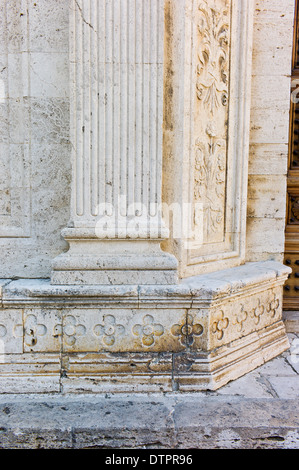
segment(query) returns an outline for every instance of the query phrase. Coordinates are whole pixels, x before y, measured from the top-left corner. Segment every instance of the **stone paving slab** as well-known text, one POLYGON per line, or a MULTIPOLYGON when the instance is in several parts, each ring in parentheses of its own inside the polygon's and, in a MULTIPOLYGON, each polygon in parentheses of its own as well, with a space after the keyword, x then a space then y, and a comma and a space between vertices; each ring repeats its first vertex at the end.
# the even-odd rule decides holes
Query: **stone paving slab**
POLYGON ((244 449, 267 448, 299 449, 299 385, 297 340, 299 335, 290 332, 289 337, 291 345, 290 350, 248 374, 214 392, 149 394, 121 394, 81 395, 37 394, 33 395, 17 394, 0 394, 0 448, 23 449, 51 448, 68 449, 94 448, 111 449, 140 449, 144 448, 157 449, 217 449, 244 449))
POLYGON ((290 399, 254 399, 224 396, 214 397, 205 397, 196 394, 183 397, 169 396, 122 396, 100 397, 81 396, 77 397, 12 397, 0 398, 0 447, 5 449, 26 448, 76 449, 87 448, 120 449, 128 448, 133 449, 151 448, 178 449, 195 448, 199 449, 234 448, 299 448, 299 417, 298 400, 290 399))

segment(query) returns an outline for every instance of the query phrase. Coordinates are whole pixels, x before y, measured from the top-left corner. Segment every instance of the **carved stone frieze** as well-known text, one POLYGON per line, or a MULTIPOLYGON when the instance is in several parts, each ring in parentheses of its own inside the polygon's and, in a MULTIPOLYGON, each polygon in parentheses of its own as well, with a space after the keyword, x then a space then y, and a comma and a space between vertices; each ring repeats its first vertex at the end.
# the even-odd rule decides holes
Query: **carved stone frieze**
MULTIPOLYGON (((247 297, 245 301, 225 302, 216 309, 210 308, 201 310, 197 313, 196 309, 189 309, 184 319, 183 312, 180 308, 173 319, 164 317, 166 310, 157 309, 154 313, 147 313, 144 309, 142 317, 137 310, 128 309, 103 315, 103 321, 99 323, 97 309, 79 311, 71 309, 62 310, 60 322, 56 311, 48 310, 42 321, 40 309, 29 310, 25 315, 23 325, 16 321, 9 330, 2 321, 0 325, 0 338, 8 341, 10 336, 20 338, 28 349, 34 351, 35 347, 50 350, 52 346, 45 346, 55 339, 62 338, 62 349, 68 352, 83 352, 87 346, 92 351, 109 350, 118 351, 123 348, 135 351, 145 351, 151 347, 161 349, 161 338, 173 338, 178 348, 193 346, 200 349, 209 349, 209 336, 212 345, 215 346, 226 343, 231 338, 235 339, 263 327, 269 323, 279 320, 281 312, 281 303, 278 292, 270 290, 258 295, 247 297)), ((56 352, 61 350, 60 341, 56 342, 56 352)), ((0 317, 5 314, 5 310, 1 310, 0 317)))
POLYGON ((106 315, 104 318, 104 324, 97 324, 93 329, 94 334, 102 338, 102 342, 107 346, 112 346, 119 337, 124 334, 125 330, 124 326, 116 323, 115 316, 111 315, 106 315))
POLYGON ((245 335, 250 334, 273 323, 281 317, 281 292, 277 289, 272 289, 255 294, 239 300, 237 299, 221 305, 210 310, 209 313, 205 310, 198 312, 194 321, 203 323, 206 316, 209 315, 209 331, 205 338, 198 338, 195 342, 195 347, 207 349, 221 345, 245 335))

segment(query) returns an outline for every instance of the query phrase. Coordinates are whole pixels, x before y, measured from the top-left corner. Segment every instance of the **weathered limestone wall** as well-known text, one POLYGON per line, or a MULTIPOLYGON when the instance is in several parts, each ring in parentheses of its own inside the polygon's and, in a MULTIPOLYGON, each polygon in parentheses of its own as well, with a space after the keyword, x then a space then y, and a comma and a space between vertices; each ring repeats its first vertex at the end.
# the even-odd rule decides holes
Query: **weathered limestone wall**
POLYGON ((0 277, 50 277, 50 260, 68 246, 60 235, 61 228, 67 223, 69 216, 70 182, 69 103, 69 59, 68 55, 69 43, 69 1, 51 0, 15 0, 11 2, 0 0, 0 41, 1 45, 0 58, 0 164, 1 168, 0 187, 0 250, 1 254, 0 277))
MULTIPOLYGON (((52 259, 68 247, 59 232, 67 225, 70 212, 71 177, 69 131, 69 2, 53 0, 18 0, 11 2, 0 0, 0 40, 3 45, 0 55, 0 105, 1 115, 0 160, 2 169, 0 215, 0 246, 1 254, 0 277, 50 277, 52 259)), ((254 30, 249 179, 248 183, 247 236, 246 259, 250 261, 269 259, 282 260, 284 248, 284 237, 290 76, 294 4, 293 0, 285 0, 283 7, 264 0, 256 0, 254 30)))
POLYGON ((294 13, 294 0, 286 0, 282 3, 265 0, 256 0, 254 18, 251 111, 251 125, 247 211, 247 260, 252 261, 270 259, 283 261, 286 194, 286 181, 288 146, 290 94, 290 82, 294 13))

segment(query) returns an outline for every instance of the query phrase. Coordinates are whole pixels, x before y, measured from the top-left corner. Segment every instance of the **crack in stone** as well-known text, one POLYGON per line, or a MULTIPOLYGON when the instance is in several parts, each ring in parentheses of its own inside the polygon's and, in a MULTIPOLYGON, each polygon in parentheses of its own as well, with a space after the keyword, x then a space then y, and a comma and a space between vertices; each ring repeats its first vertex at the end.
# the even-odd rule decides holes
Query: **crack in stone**
POLYGON ((291 359, 289 362, 288 358, 284 358, 285 363, 290 367, 291 367, 292 370, 298 375, 299 375, 298 370, 295 368, 293 366, 291 362, 291 359))
POLYGON ((279 398, 279 396, 268 379, 264 376, 260 375, 256 380, 262 385, 263 385, 266 387, 266 391, 274 398, 279 398))
POLYGON ((75 0, 75 2, 80 12, 83 22, 87 25, 96 33, 96 31, 92 25, 84 18, 82 9, 78 3, 77 0, 75 0))
POLYGON ((176 399, 175 402, 172 406, 169 413, 166 418, 166 423, 169 419, 170 424, 172 425, 173 431, 173 435, 174 441, 173 443, 175 447, 175 449, 178 443, 178 430, 175 421, 174 417, 176 404, 178 404, 177 403, 176 399))
POLYGON ((41 82, 54 88, 55 88, 56 91, 57 89, 57 88, 54 84, 50 82, 45 80, 42 78, 41 77, 32 66, 33 65, 30 65, 30 69, 34 75, 36 75, 41 82))

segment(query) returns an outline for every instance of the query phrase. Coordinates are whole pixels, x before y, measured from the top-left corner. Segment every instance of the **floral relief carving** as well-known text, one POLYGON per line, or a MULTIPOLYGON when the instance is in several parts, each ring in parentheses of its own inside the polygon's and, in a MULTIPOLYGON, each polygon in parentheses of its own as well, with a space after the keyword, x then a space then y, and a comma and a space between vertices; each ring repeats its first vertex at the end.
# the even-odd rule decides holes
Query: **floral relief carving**
POLYGON ((258 304, 254 309, 253 307, 252 314, 253 319, 254 318, 256 326, 260 322, 261 318, 265 311, 265 308, 263 304, 262 306, 260 299, 258 300, 258 304))
POLYGON ((75 344, 77 339, 77 336, 81 336, 85 335, 86 331, 86 327, 82 324, 78 324, 76 319, 73 315, 69 315, 65 317, 64 321, 63 330, 63 334, 64 342, 69 346, 71 346, 75 344))
POLYGON ((270 302, 269 303, 267 307, 267 311, 273 319, 274 316, 275 317, 276 314, 280 305, 280 301, 279 300, 276 296, 276 294, 274 294, 274 296, 270 302))
POLYGON ((117 337, 124 334, 125 330, 124 326, 120 324, 116 324, 116 318, 112 315, 104 315, 104 324, 96 324, 93 330, 95 335, 101 337, 103 343, 107 346, 113 346, 115 342, 117 337))
MULTIPOLYGON (((234 318, 232 324, 238 332, 244 331, 247 327, 251 328, 250 323, 250 317, 253 319, 256 326, 260 324, 263 317, 268 313, 272 319, 279 311, 280 301, 276 294, 274 293, 271 299, 266 301, 262 298, 256 299, 253 308, 247 309, 245 304, 240 304, 236 309, 237 313, 234 314, 234 318)), ((219 340, 220 338, 220 330, 223 331, 228 325, 229 320, 224 318, 223 314, 218 322, 219 323, 214 322, 212 328, 213 332, 219 332, 219 340)))
POLYGON ((24 329, 24 341, 27 346, 34 346, 37 344, 37 340, 38 336, 44 336, 47 332, 47 327, 43 324, 39 324, 35 315, 31 314, 25 318, 24 329))
POLYGON ((196 108, 194 150, 194 200, 201 203, 204 217, 204 243, 221 242, 223 239, 225 227, 227 151, 228 109, 229 89, 229 55, 230 9, 228 0, 217 0, 213 2, 201 1, 198 6, 196 50, 197 54, 196 108))
POLYGON ((212 115, 220 105, 226 106, 228 98, 228 68, 229 46, 229 7, 227 1, 224 8, 211 7, 205 2, 201 2, 198 8, 200 13, 198 25, 198 29, 200 41, 198 52, 197 79, 197 95, 198 99, 203 101, 204 105, 208 107, 212 115))
POLYGON ((237 325, 237 328, 239 332, 241 332, 248 317, 248 313, 245 309, 244 305, 242 304, 241 303, 240 310, 236 315, 236 320, 234 324, 235 325, 237 325))
POLYGON ((218 340, 220 340, 223 338, 225 329, 227 329, 229 325, 229 320, 226 316, 225 318, 224 311, 220 310, 217 315, 215 320, 212 325, 212 332, 216 335, 218 340))
POLYGON ((204 203, 205 222, 207 226, 207 232, 215 231, 217 227, 223 220, 223 205, 221 202, 225 194, 225 171, 226 165, 225 161, 226 157, 225 151, 226 147, 225 141, 216 137, 216 134, 212 124, 206 128, 206 133, 209 137, 209 141, 205 144, 199 139, 196 140, 195 171, 195 196, 196 200, 203 199, 204 203))
POLYGON ((155 337, 163 336, 164 332, 164 327, 160 324, 154 322, 154 318, 150 315, 146 315, 143 319, 143 325, 137 324, 133 328, 133 334, 141 337, 142 344, 146 346, 150 346, 154 345, 155 341, 155 337))
POLYGON ((188 314, 186 320, 183 324, 177 324, 173 325, 171 329, 171 333, 175 336, 179 337, 182 344, 188 346, 192 345, 194 341, 194 336, 201 336, 203 332, 203 326, 198 323, 194 324, 194 319, 192 315, 188 314))

